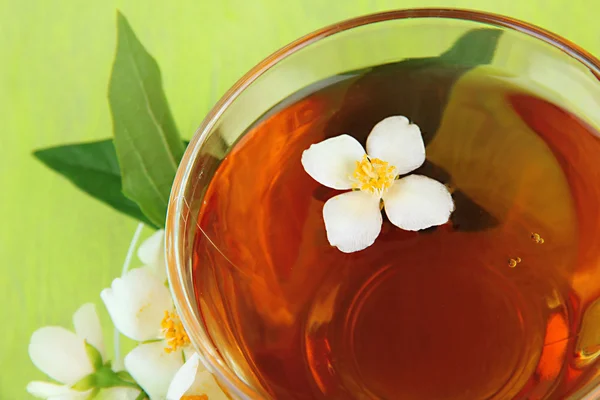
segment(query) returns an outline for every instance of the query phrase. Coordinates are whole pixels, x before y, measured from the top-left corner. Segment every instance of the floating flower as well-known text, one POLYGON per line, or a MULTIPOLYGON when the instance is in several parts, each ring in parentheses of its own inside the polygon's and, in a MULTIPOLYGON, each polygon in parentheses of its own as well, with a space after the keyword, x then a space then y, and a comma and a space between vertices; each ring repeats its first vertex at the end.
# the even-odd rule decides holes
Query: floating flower
MULTIPOLYGON (((123 384, 104 362, 105 358, 105 350, 100 322, 93 304, 89 303, 80 307, 73 316, 74 332, 58 326, 49 326, 38 329, 32 335, 29 346, 29 355, 35 366, 60 384, 40 381, 32 381, 27 386, 27 391, 34 396, 40 398, 58 400, 71 400, 86 399, 100 390, 94 386, 93 375, 100 373, 110 378, 116 377, 113 381, 115 385, 123 384)), ((139 389, 128 387, 112 387, 102 391, 110 392, 113 399, 135 399, 141 393, 139 389)))
POLYGON ((398 179, 398 177, 413 171, 422 165, 425 160, 425 148, 419 127, 402 116, 391 116, 376 124, 367 138, 366 151, 356 139, 345 134, 325 140, 312 146, 303 152, 301 163, 307 173, 318 182, 330 188, 341 190, 355 189, 329 199, 324 205, 323 216, 328 239, 331 245, 346 253, 360 251, 373 244, 381 230, 382 222, 381 207, 383 207, 391 223, 404 230, 415 231, 446 223, 454 209, 454 203, 448 190, 442 183, 421 175, 411 175, 398 179))
POLYGON ((169 387, 167 394, 167 400, 228 400, 228 398, 217 383, 211 373, 205 369, 200 361, 200 357, 194 353, 179 370, 175 375, 169 387))

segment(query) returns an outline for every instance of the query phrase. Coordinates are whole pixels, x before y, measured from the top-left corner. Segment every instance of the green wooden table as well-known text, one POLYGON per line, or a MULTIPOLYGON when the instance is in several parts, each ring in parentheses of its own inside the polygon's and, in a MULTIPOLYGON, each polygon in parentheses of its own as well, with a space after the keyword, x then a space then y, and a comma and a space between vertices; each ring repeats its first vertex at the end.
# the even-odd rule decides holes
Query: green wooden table
POLYGON ((302 35, 325 25, 354 16, 391 9, 432 6, 473 8, 509 15, 547 28, 579 44, 596 55, 600 55, 600 36, 597 25, 600 2, 589 0, 437 0, 305 0, 301 1, 259 0, 180 0, 171 4, 160 0, 101 1, 87 2, 72 0, 56 2, 3 0, 0 4, 0 145, 0 218, 1 292, 0 395, 1 400, 26 399, 25 386, 29 380, 45 378, 31 363, 27 354, 28 338, 37 327, 50 324, 70 326, 72 313, 84 302, 95 302, 101 312, 109 347, 112 337, 108 318, 98 294, 119 272, 136 223, 83 194, 32 158, 31 151, 39 147, 110 137, 112 128, 107 99, 107 87, 115 46, 115 12, 118 7, 125 14, 142 41, 159 62, 163 73, 165 88, 179 131, 190 137, 211 106, 246 71, 271 52, 302 35))

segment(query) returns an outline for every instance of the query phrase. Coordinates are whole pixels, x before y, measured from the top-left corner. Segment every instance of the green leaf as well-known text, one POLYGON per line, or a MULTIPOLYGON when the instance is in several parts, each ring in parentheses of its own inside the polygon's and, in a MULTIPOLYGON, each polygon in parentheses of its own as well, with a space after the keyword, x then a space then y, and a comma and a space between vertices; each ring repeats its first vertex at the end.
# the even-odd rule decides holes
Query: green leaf
POLYGON ((109 87, 109 102, 113 120, 115 143, 123 180, 123 193, 137 203, 143 212, 155 225, 164 226, 169 195, 175 172, 184 150, 183 145, 176 128, 163 91, 160 72, 157 63, 138 40, 124 16, 118 12, 117 21, 117 49, 109 87))
POLYGON ((157 228, 142 212, 136 203, 126 197, 122 192, 121 174, 112 138, 95 142, 65 145, 35 151, 33 155, 51 169, 57 172, 66 178, 76 186, 93 197, 107 204, 117 210, 153 227, 157 228))

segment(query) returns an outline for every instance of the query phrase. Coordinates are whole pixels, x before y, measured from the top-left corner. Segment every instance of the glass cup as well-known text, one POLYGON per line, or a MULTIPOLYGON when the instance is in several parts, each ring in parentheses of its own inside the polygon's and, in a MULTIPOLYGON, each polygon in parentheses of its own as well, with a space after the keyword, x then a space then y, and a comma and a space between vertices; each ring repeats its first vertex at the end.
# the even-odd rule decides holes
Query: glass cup
MULTIPOLYGON (((259 63, 230 89, 208 114, 192 139, 182 160, 172 189, 167 218, 167 258, 169 282, 178 312, 194 346, 202 357, 204 363, 233 399, 269 398, 243 362, 231 340, 211 316, 203 315, 198 303, 214 301, 215 293, 210 291, 195 293, 192 277, 193 248, 195 236, 201 234, 196 222, 204 193, 222 159, 236 142, 263 113, 287 97, 311 84, 345 72, 407 59, 439 56, 467 31, 479 28, 494 28, 503 32, 490 65, 510 75, 522 86, 534 85, 549 100, 578 116, 598 131, 600 127, 600 62, 593 56, 569 41, 542 29, 507 17, 471 11, 444 9, 415 9, 388 12, 356 18, 314 32, 286 46, 259 63)), ((594 302, 576 322, 578 335, 573 347, 567 350, 580 355, 581 364, 572 368, 587 368, 587 372, 575 380, 569 396, 573 399, 594 399, 600 397, 600 372, 590 366, 600 366, 596 360, 600 353, 600 334, 592 333, 600 330, 600 308, 594 302)), ((587 276, 574 277, 573 287, 582 297, 586 297, 586 280, 600 276, 600 262, 587 270, 587 276)), ((542 398, 554 398, 550 388, 542 398)))

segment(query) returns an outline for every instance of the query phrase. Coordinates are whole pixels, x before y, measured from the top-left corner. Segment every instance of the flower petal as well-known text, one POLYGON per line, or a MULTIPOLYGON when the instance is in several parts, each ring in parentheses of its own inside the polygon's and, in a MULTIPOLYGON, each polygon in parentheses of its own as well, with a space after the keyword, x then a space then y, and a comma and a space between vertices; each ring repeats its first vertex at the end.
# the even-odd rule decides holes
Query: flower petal
POLYGON ((72 391, 68 393, 62 394, 55 396, 50 397, 46 400, 85 400, 89 399, 92 392, 92 390, 87 390, 89 391, 82 392, 72 391))
POLYGON ((199 357, 195 352, 183 365, 177 372, 170 384, 167 394, 167 400, 178 400, 187 393, 194 382, 197 373, 201 366, 199 357))
POLYGON ((184 346, 182 349, 184 357, 184 360, 187 360, 194 356, 196 353, 192 346, 184 346))
POLYGON ((187 395, 206 395, 208 399, 213 400, 228 400, 230 399, 224 392, 221 388, 212 374, 207 370, 202 371, 198 371, 192 387, 188 390, 187 395))
POLYGON ((106 354, 104 345, 102 329, 99 318, 96 311, 95 305, 92 303, 88 303, 83 305, 77 310, 73 316, 73 323, 77 336, 85 340, 99 351, 102 356, 103 361, 106 360, 106 354))
POLYGON ((162 229, 157 231, 153 234, 140 245, 137 252, 138 257, 144 265, 150 266, 160 279, 166 280, 165 246, 165 231, 162 229))
POLYGON ((84 340, 80 338, 74 333, 62 327, 48 326, 36 330, 32 335, 29 345, 29 356, 36 367, 55 380, 68 385, 72 385, 87 375, 93 372, 93 368, 85 349, 84 340))
POLYGON ((410 124, 408 119, 403 116, 393 116, 384 119, 375 125, 368 137, 366 142, 367 154, 371 157, 377 158, 392 164, 396 169, 396 174, 405 174, 414 170, 423 164, 425 160, 425 147, 421 132, 418 126, 414 124, 410 124))
POLYGON ((95 400, 136 400, 140 393, 139 389, 123 387, 114 387, 101 390, 100 393, 96 396, 95 400))
POLYGON ((44 399, 56 399, 60 398, 69 399, 84 399, 90 394, 91 390, 81 392, 73 390, 67 385, 63 385, 40 381, 33 381, 28 383, 26 388, 27 392, 36 397, 44 399))
POLYGON ((164 341, 158 341, 139 345, 126 355, 124 362, 126 369, 140 386, 144 389, 149 396, 151 400, 165 399, 170 383, 176 373, 183 364, 183 357, 180 351, 168 353, 164 350, 164 341))
POLYGON ((179 400, 183 395, 194 396, 206 395, 211 400, 228 400, 228 398, 222 390, 210 372, 204 368, 198 355, 194 354, 178 371, 172 381, 167 394, 167 400, 179 400))
POLYGON ((341 251, 347 253, 359 251, 364 249, 374 243, 381 230, 382 221, 382 217, 379 205, 380 201, 379 198, 367 193, 359 191, 352 191, 333 197, 326 202, 323 209, 323 216, 327 233, 327 237, 331 245, 336 247, 341 251))
POLYGON ((105 304, 116 328, 123 334, 134 340, 143 341, 155 339, 160 337, 160 324, 164 316, 164 312, 173 310, 173 305, 170 293, 164 282, 155 275, 149 267, 131 269, 124 277, 114 279, 111 288, 104 289, 101 293, 101 297, 105 304))
POLYGON ((162 261, 164 262, 164 245, 165 231, 162 229, 158 230, 144 241, 139 247, 137 253, 139 259, 146 265, 151 264, 162 261))
POLYGON ((397 180, 383 197, 386 214, 392 223, 402 229, 410 231, 416 231, 443 224, 447 222, 454 208, 454 203, 451 195, 448 190, 442 183, 427 177, 419 175, 410 175, 404 178, 397 180))
POLYGON ((308 149, 303 152, 301 160, 303 166, 306 172, 314 179, 318 182, 328 187, 336 189, 343 190, 352 188, 352 184, 349 178, 356 168, 356 161, 360 161, 365 153, 361 144, 354 138, 348 135, 343 134, 312 145, 308 149))

